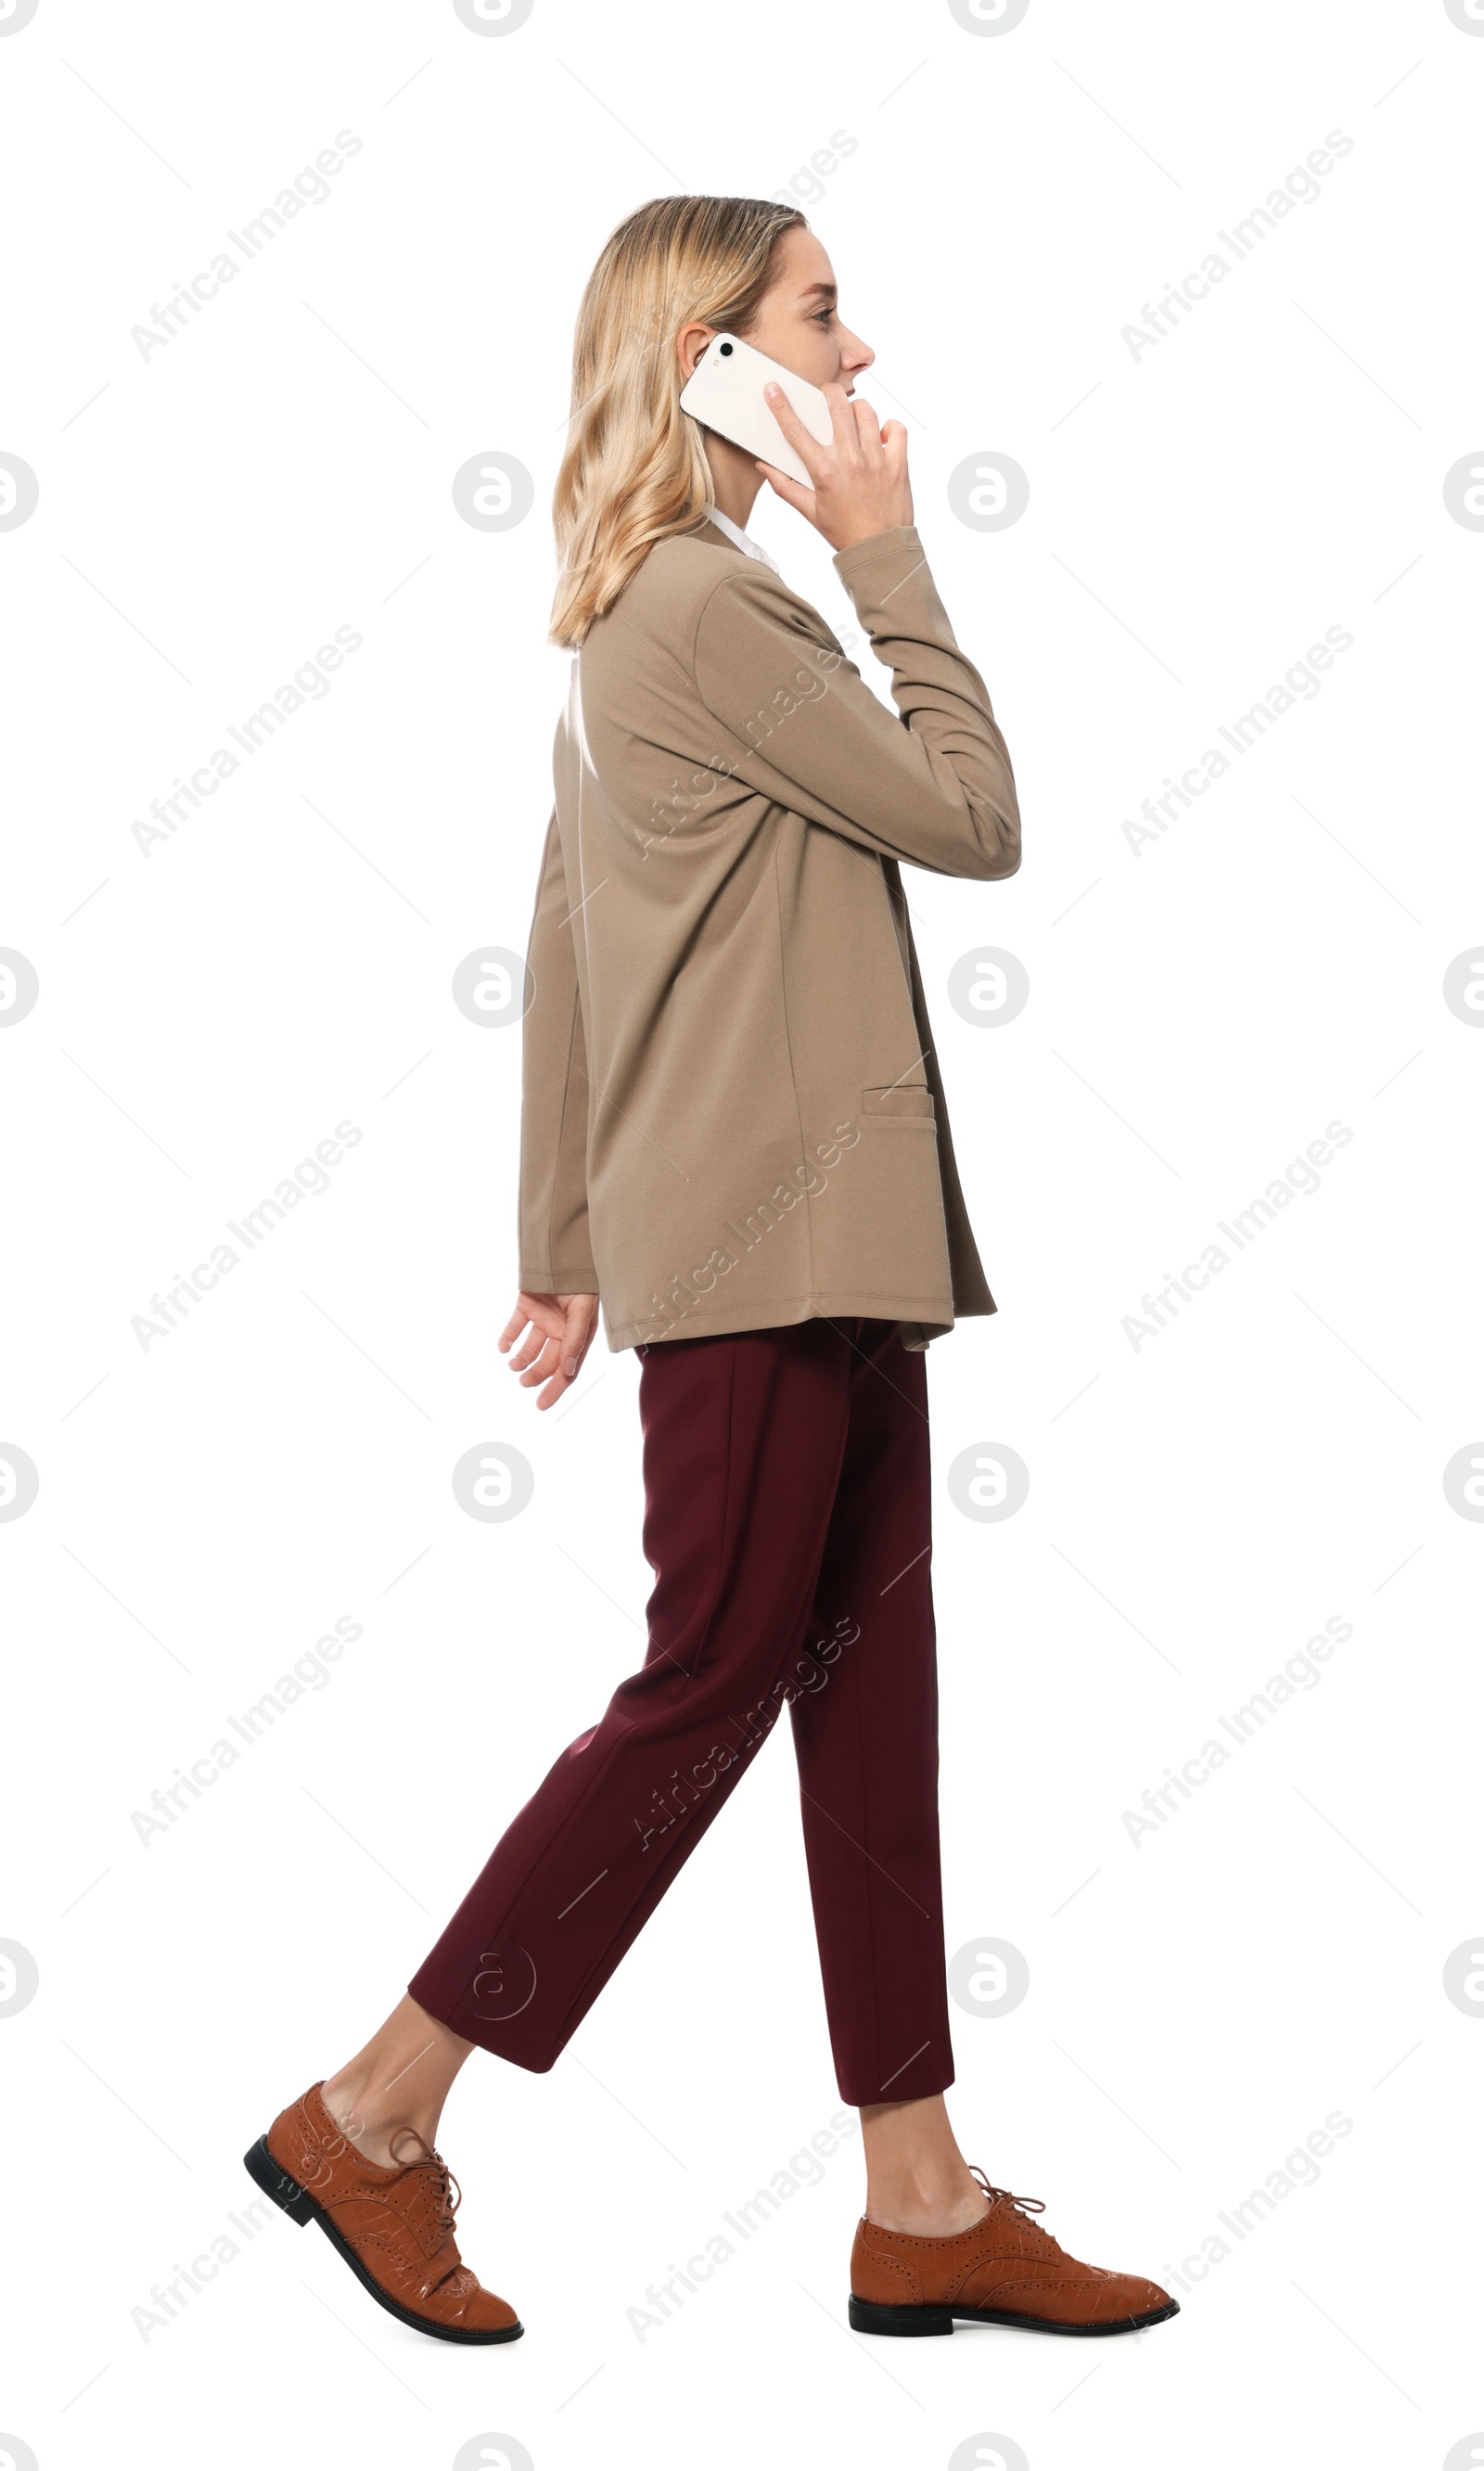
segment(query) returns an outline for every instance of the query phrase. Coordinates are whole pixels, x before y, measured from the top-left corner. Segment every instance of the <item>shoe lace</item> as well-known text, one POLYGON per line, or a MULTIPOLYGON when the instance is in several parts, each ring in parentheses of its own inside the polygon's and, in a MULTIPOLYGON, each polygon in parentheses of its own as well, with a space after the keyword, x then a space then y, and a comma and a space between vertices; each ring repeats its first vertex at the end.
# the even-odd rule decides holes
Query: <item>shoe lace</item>
MULTIPOLYGON (((982 2189, 991 2206, 999 2202, 1004 2202, 1024 2220, 1029 2221, 1029 2217, 1044 2213, 1045 2206, 1042 2200, 1022 2197, 992 2183, 979 2166, 970 2165, 971 2173, 982 2189)), ((1053 2247, 1057 2245, 1040 2224, 1031 2224, 1041 2238, 1053 2247)))
POLYGON ((461 2187, 441 2155, 413 2129, 405 2126, 394 2132, 389 2147, 394 2165, 402 2172, 424 2167, 432 2172, 435 2217, 439 2229, 445 2236, 452 2232, 461 2198, 461 2187), (403 2134, 413 2136, 421 2150, 404 2161, 396 2155, 396 2143, 403 2134))

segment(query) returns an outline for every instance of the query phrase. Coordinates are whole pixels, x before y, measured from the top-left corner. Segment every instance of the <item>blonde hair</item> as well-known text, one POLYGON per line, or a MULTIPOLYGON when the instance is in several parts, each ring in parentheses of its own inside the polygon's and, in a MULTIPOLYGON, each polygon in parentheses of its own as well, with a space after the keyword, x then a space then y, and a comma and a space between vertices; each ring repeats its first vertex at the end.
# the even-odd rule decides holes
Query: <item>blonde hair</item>
POLYGON ((773 252, 784 231, 808 224, 797 207, 753 199, 681 196, 649 200, 610 234, 584 290, 576 327, 569 435, 554 492, 553 512, 559 569, 549 639, 569 648, 581 644, 594 619, 610 607, 657 540, 696 526, 713 495, 699 426, 678 408, 683 377, 673 339, 692 320, 739 334, 752 322, 769 284, 773 252))

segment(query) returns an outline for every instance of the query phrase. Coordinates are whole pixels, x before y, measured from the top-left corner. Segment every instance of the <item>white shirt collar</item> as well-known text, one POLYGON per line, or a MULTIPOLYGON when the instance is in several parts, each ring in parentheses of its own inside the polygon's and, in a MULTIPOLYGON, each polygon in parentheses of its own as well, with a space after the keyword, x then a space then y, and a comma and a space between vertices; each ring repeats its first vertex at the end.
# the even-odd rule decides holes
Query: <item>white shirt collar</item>
POLYGON ((730 540, 739 550, 769 566, 775 574, 782 575, 782 571, 774 557, 714 505, 708 508, 707 519, 730 540))

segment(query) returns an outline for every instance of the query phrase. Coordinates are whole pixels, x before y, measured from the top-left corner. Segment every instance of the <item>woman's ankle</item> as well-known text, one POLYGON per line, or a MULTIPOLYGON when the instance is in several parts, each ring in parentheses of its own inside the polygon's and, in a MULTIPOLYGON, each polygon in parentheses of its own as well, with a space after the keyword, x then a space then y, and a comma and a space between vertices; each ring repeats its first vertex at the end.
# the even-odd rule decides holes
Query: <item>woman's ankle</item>
POLYGON ((918 2236, 954 2236, 981 2217, 989 2202, 980 2184, 960 2156, 955 2154, 920 2158, 895 2169, 879 2167, 868 2173, 866 2219, 884 2228, 918 2236))
POLYGON ((397 2139, 398 2129, 410 2129, 432 2151, 447 2093, 474 2045, 425 2012, 408 1995, 360 2053, 323 2083, 320 2097, 349 2143, 368 2159, 388 2168, 409 2159, 414 2150, 411 2139, 397 2139))
POLYGON ((431 2111, 413 2112, 389 2086, 380 2086, 353 2062, 336 2076, 324 2081, 320 2098, 345 2138, 363 2157, 382 2168, 391 2168, 413 2157, 415 2150, 411 2139, 398 2131, 411 2130, 432 2152, 438 2123, 431 2111))

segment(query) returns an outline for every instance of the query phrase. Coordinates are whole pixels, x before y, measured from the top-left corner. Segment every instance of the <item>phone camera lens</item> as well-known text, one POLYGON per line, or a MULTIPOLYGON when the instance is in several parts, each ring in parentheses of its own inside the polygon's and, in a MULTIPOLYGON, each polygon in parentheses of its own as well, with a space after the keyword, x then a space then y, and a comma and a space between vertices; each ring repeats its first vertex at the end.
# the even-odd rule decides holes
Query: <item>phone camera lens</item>
POLYGON ((729 341, 722 341, 718 348, 720 357, 732 356, 733 346, 729 341))

